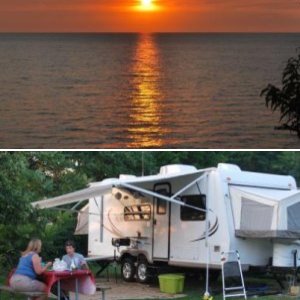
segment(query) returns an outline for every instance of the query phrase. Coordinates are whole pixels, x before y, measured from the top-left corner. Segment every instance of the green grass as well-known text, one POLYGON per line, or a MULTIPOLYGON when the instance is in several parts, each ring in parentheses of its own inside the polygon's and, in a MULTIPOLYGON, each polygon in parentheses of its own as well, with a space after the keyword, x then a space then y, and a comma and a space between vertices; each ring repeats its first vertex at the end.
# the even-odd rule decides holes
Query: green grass
MULTIPOLYGON (((205 283, 203 279, 186 278, 185 287, 183 293, 187 296, 180 298, 176 298, 179 300, 202 300, 204 293, 204 285, 205 283)), ((265 284, 270 288, 267 290, 274 291, 280 291, 279 286, 277 282, 271 277, 265 276, 261 276, 257 275, 257 276, 246 277, 245 280, 246 284, 250 286, 254 286, 260 284, 265 284)), ((222 286, 221 277, 217 282, 213 283, 211 287, 211 293, 213 297, 213 300, 223 300, 222 291, 222 286)), ((300 299, 299 297, 294 297, 286 295, 278 294, 279 295, 266 296, 252 297, 248 297, 249 299, 270 300, 285 300, 300 299)), ((227 298, 230 299, 234 299, 238 300, 243 298, 227 298)), ((146 297, 142 300, 148 300, 146 297)))
MULTIPOLYGON (((294 297, 282 296, 282 295, 280 296, 264 296, 256 298, 249 298, 251 299, 268 300, 286 300, 297 299, 294 297)), ((197 295, 193 296, 189 296, 181 298, 177 298, 177 300, 201 300, 203 299, 203 295, 197 295)), ((223 297, 221 296, 215 296, 214 295, 213 300, 223 300, 223 297)), ((234 298, 237 300, 241 300, 245 298, 243 298, 234 298)), ((142 299, 145 300, 151 300, 149 299, 142 299)), ((232 297, 231 299, 233 299, 232 297)))
MULTIPOLYGON (((204 293, 204 281, 190 278, 188 278, 185 283, 185 287, 184 292, 187 296, 182 298, 178 298, 178 300, 202 300, 204 293)), ((264 283, 269 285, 271 290, 278 290, 278 285, 274 280, 267 278, 261 278, 257 277, 255 278, 249 277, 251 278, 245 278, 246 283, 250 285, 255 285, 259 283, 264 283)), ((222 283, 220 278, 216 283, 212 284, 211 294, 212 294, 214 300, 223 300, 222 291, 222 283)), ((272 296, 263 296, 257 297, 257 299, 264 300, 288 300, 295 299, 295 297, 286 296, 282 295, 276 295, 272 296)), ((241 297, 242 298, 227 298, 230 299, 245 299, 241 297)))
MULTIPOLYGON (((295 297, 292 297, 280 295, 275 295, 277 296, 263 296, 256 298, 250 298, 250 299, 269 300, 288 300, 295 299, 295 297)), ((203 293, 201 294, 190 292, 186 292, 186 291, 184 292, 188 295, 186 297, 180 298, 176 298, 179 300, 188 300, 186 299, 193 300, 202 300, 203 298, 203 293)), ((223 299, 222 295, 217 295, 212 297, 215 300, 223 300, 223 299)), ((232 299, 245 299, 243 298, 229 298, 232 299)), ((145 298, 144 300, 146 300, 145 298)))
MULTIPOLYGON (((2 300, 11 300, 11 296, 9 294, 2 292, 0 298, 2 300)), ((0 284, 5 284, 6 280, 6 275, 0 274, 0 284)), ((17 295, 19 296, 14 296, 14 299, 18 300, 25 299, 27 298, 25 297, 24 297, 17 295)))

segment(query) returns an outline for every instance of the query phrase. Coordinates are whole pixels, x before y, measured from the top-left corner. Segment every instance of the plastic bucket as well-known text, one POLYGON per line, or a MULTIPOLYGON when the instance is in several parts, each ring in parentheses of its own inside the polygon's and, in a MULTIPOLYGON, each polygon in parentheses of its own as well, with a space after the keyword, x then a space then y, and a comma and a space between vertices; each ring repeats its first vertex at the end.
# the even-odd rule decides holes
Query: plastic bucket
POLYGON ((159 281, 160 291, 164 293, 174 294, 178 293, 182 293, 184 288, 184 281, 185 277, 184 275, 176 274, 164 274, 157 277, 159 277, 159 281))

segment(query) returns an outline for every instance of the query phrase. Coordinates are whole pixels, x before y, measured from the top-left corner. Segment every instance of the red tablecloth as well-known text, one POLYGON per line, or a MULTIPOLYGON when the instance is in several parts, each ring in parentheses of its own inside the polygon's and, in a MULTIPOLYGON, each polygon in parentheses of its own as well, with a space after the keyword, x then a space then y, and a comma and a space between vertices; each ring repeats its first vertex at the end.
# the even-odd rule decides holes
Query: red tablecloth
POLYGON ((76 277, 78 280, 78 292, 82 294, 93 295, 96 291, 95 279, 91 271, 87 270, 77 270, 75 271, 47 271, 42 274, 42 279, 47 286, 46 292, 50 293, 51 288, 53 284, 60 280, 61 282, 61 288, 67 291, 71 291, 75 292, 75 287, 76 287, 75 283, 76 277))

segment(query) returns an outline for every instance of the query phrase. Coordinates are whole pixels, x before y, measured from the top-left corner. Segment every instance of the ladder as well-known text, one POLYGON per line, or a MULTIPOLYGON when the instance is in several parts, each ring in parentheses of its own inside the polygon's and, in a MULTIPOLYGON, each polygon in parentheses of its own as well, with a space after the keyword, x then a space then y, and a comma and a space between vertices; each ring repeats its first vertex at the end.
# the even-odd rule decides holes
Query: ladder
POLYGON ((236 251, 221 252, 222 279, 223 289, 223 300, 227 298, 234 297, 244 297, 244 299, 248 299, 247 298, 244 281, 240 259, 239 253, 236 249, 236 251), (239 283, 235 286, 231 285, 227 287, 226 284, 229 279, 238 279, 239 283))

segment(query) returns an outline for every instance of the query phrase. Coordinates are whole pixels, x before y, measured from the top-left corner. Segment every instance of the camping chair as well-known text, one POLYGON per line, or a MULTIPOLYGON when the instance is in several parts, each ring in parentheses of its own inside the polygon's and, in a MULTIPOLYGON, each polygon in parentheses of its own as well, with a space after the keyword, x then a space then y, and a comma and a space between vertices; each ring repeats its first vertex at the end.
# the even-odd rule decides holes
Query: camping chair
POLYGON ((227 298, 234 297, 244 297, 244 299, 247 299, 243 275, 240 260, 239 252, 237 251, 222 252, 221 255, 222 274, 223 294, 223 300, 227 298))

